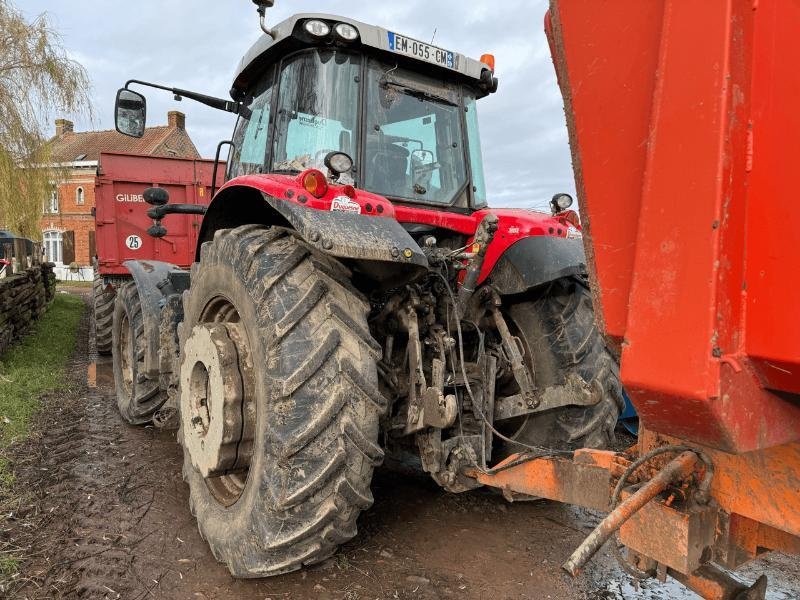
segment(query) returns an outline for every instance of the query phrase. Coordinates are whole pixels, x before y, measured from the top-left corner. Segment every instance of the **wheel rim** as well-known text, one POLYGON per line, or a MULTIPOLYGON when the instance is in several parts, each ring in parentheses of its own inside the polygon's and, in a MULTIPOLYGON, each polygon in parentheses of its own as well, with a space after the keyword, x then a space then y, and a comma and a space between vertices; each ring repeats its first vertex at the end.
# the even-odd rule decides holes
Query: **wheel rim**
POLYGON ((200 474, 209 490, 218 503, 226 507, 233 505, 241 496, 247 484, 255 424, 254 393, 255 383, 248 336, 237 309, 230 300, 219 295, 207 303, 184 345, 184 356, 181 366, 181 418, 183 426, 183 442, 193 466, 200 474))
POLYGON ((121 322, 120 335, 120 365, 122 377, 122 383, 125 393, 129 395, 133 384, 133 362, 135 358, 133 355, 134 351, 132 344, 132 336, 130 330, 130 324, 127 315, 123 315, 121 322))

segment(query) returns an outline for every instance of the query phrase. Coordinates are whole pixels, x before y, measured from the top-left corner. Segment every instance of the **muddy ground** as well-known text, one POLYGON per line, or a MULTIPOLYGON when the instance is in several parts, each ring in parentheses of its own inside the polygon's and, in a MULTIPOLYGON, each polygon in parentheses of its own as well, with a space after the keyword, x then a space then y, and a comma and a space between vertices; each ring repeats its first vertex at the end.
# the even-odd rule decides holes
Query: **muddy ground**
MULTIPOLYGON (((509 504, 498 495, 482 492, 450 496, 425 479, 378 470, 374 482, 375 506, 360 517, 358 537, 323 565, 269 580, 236 581, 212 557, 189 512, 187 488, 181 479, 181 452, 173 434, 124 424, 116 412, 109 361, 93 361, 89 342, 91 322, 84 318, 70 372, 75 384, 67 396, 48 398, 33 439, 18 450, 15 465, 19 489, 27 495, 3 526, 0 534, 12 540, 26 560, 14 587, 5 597, 23 598, 228 599, 322 599, 445 598, 486 599, 504 598, 609 600, 624 599, 687 599, 697 597, 674 584, 647 583, 638 591, 605 551, 574 581, 559 566, 598 521, 601 515, 545 501, 509 504)), ((800 563, 777 555, 761 561, 744 573, 749 578, 766 569, 772 582, 771 599, 798 598, 800 563)))

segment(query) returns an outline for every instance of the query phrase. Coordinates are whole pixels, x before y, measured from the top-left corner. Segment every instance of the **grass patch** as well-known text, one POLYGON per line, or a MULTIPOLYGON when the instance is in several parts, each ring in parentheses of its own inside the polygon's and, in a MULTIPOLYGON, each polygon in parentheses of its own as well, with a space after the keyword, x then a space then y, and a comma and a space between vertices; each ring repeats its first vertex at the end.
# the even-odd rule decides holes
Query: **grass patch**
MULTIPOLYGON (((15 478, 5 451, 8 446, 28 436, 33 418, 40 405, 40 398, 46 392, 66 389, 68 384, 65 380, 66 366, 75 348, 78 325, 85 307, 83 300, 75 296, 57 293, 50 308, 34 326, 27 336, 0 356, 0 506, 3 513, 12 512, 14 506, 22 500, 14 495, 19 493, 13 489, 15 478)), ((0 593, 8 590, 7 584, 13 581, 20 568, 21 560, 16 554, 16 545, 0 539, 0 593)))
POLYGON ((17 571, 19 567, 19 560, 11 556, 0 557, 0 578, 8 578, 14 575, 17 571))
MULTIPOLYGON (((65 385, 64 377, 66 365, 74 350, 78 324, 84 309, 83 299, 65 294, 56 294, 53 303, 27 336, 0 357, 0 452, 10 444, 27 436, 32 418, 39 406, 40 396, 47 391, 63 389, 65 385)), ((0 455, 0 483, 8 476, 5 462, 0 455)))
POLYGON ((57 280, 57 286, 60 287, 87 288, 92 288, 94 284, 94 280, 57 280))

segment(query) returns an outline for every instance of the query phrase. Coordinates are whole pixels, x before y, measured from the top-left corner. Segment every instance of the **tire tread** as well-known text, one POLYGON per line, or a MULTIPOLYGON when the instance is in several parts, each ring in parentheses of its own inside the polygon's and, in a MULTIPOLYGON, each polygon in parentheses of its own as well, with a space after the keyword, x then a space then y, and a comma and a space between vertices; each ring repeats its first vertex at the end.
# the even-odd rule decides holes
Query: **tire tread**
MULTIPOLYGON (((271 457, 282 474, 282 483, 274 482, 266 510, 253 510, 248 529, 250 542, 233 544, 227 539, 214 539, 204 525, 204 500, 192 485, 191 464, 185 461, 193 504, 200 528, 216 555, 236 577, 256 577, 286 573, 329 558, 339 545, 356 535, 356 518, 373 503, 370 485, 373 467, 381 462, 384 454, 378 443, 378 422, 387 405, 377 386, 376 354, 380 349, 367 332, 368 303, 349 281, 349 272, 341 263, 312 249, 290 231, 276 227, 248 226, 217 232, 212 242, 204 243, 200 267, 193 269, 193 277, 202 277, 203 264, 234 265, 256 307, 260 327, 270 344, 267 350, 269 367, 280 381, 278 403, 293 415, 282 429, 275 423, 268 435, 271 457), (291 413, 305 408, 314 409, 302 416, 291 413)), ((185 314, 194 313, 193 285, 184 296, 185 314)), ((189 334, 188 324, 180 329, 182 338, 189 334)))

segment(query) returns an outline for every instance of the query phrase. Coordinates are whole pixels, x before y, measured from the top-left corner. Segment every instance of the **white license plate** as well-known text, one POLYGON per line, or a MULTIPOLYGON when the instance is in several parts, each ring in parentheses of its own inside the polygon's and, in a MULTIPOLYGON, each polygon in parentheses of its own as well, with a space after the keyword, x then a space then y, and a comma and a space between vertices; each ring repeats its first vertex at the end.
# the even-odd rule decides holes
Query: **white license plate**
POLYGON ((388 37, 389 49, 394 52, 419 59, 433 64, 452 69, 456 68, 454 53, 438 47, 391 32, 388 32, 388 37))

